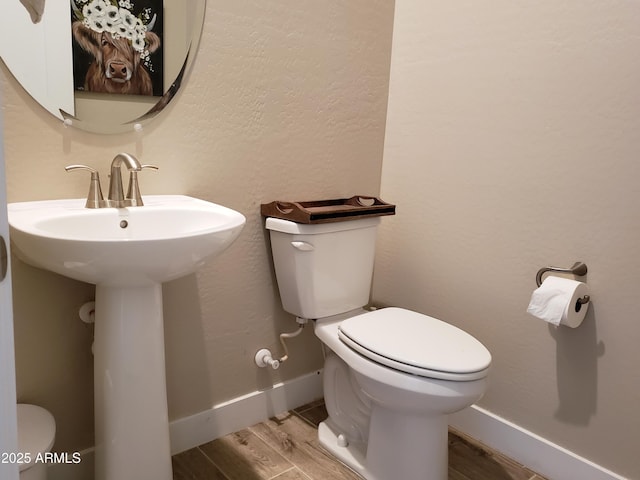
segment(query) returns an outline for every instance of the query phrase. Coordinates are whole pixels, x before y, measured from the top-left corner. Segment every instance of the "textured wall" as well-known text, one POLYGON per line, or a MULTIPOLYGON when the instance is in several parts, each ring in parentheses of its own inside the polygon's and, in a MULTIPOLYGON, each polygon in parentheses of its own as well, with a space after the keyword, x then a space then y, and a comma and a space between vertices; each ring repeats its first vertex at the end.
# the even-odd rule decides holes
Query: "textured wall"
POLYGON ((491 2, 397 0, 387 126, 381 191, 384 199, 398 204, 398 216, 383 219, 374 283, 375 300, 415 309, 463 327, 484 342, 495 357, 490 387, 480 406, 629 478, 640 478, 637 433, 639 429, 640 374, 637 367, 640 330, 638 315, 640 220, 640 64, 637 53, 640 49, 640 4, 629 1, 608 2, 565 0, 534 2, 495 1, 491 2), (549 265, 569 266, 579 259, 589 266, 588 280, 594 301, 583 325, 578 330, 555 329, 525 313, 538 268, 549 265))
MULTIPOLYGON (((30 99, 2 66, 0 87, 4 88, 5 140, 9 202, 86 196, 88 177, 65 174, 64 165, 83 162, 101 169, 104 178, 112 157, 124 150, 160 167, 158 173, 146 172, 140 180, 143 193, 179 193, 195 196, 234 208, 247 216, 247 225, 235 245, 196 274, 170 283, 164 287, 168 389, 170 413, 172 420, 208 409, 211 405, 320 368, 322 363, 320 348, 310 329, 291 343, 291 359, 275 373, 256 369, 252 359, 259 346, 279 350, 278 332, 296 329, 295 321, 280 308, 258 204, 276 199, 334 198, 354 194, 378 194, 383 146, 394 2, 372 0, 307 2, 285 0, 274 2, 250 1, 226 2, 209 0, 201 45, 193 72, 179 98, 140 135, 99 136, 65 128, 30 99)), ((77 307, 93 297, 93 287, 29 267, 15 259, 14 276, 18 400, 38 403, 52 410, 58 421, 58 449, 79 449, 92 445, 92 373, 90 348, 92 331, 77 318, 77 307)))

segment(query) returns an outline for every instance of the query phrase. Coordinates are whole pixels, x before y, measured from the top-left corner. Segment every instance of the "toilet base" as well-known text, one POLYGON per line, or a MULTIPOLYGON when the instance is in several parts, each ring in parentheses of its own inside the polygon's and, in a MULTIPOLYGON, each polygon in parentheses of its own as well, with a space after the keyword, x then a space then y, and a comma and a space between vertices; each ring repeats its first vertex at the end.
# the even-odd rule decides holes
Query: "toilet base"
POLYGON ((344 464, 366 479, 371 479, 365 467, 365 462, 366 444, 361 443, 351 442, 347 445, 343 446, 342 434, 336 428, 331 425, 331 420, 327 419, 318 425, 318 436, 320 444, 344 464))
POLYGON ((367 480, 386 480, 399 477, 403 480, 448 480, 448 415, 433 417, 421 417, 401 414, 384 409, 384 413, 378 406, 372 416, 371 427, 368 444, 357 442, 348 442, 343 434, 332 423, 330 418, 319 424, 318 435, 321 445, 347 466, 367 480))

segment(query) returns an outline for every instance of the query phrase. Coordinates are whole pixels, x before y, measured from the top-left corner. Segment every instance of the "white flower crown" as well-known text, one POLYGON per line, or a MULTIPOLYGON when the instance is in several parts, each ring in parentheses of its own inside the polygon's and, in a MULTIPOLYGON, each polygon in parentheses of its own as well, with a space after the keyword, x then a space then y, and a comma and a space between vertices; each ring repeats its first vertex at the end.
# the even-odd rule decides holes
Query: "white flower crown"
POLYGON ((156 15, 152 15, 151 8, 145 8, 138 18, 131 11, 133 7, 131 0, 71 0, 75 17, 82 22, 88 28, 99 33, 108 32, 115 38, 125 38, 129 40, 132 46, 140 55, 147 67, 151 67, 149 60, 149 53, 147 49, 146 32, 152 29, 156 20, 156 15))

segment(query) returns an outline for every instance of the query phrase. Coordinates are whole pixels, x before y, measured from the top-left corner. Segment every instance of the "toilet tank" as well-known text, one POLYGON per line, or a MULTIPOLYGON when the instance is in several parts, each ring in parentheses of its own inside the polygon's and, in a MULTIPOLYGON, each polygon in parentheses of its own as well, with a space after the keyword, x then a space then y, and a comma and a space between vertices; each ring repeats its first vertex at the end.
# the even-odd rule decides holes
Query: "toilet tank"
POLYGON ((369 300, 373 270, 377 227, 381 217, 372 217, 331 223, 315 224, 302 224, 270 217, 266 219, 266 227, 270 232, 271 245, 276 276, 283 307, 286 311, 298 317, 309 319, 316 319, 334 315, 362 307, 367 304, 369 300))

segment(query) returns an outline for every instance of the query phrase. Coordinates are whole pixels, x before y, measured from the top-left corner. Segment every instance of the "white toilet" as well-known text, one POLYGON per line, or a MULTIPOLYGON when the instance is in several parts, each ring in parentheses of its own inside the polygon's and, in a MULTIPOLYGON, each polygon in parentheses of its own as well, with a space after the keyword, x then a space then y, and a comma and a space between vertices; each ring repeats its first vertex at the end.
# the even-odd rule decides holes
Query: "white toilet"
POLYGON ((50 451, 54 443, 56 427, 54 418, 51 413, 39 406, 28 404, 17 404, 17 411, 18 435, 18 450, 21 455, 28 455, 28 462, 20 461, 20 472, 19 476, 20 480, 46 480, 47 476, 47 463, 43 461, 42 455, 50 451))
POLYGON ((451 325, 431 317, 399 308, 386 308, 368 312, 361 308, 368 303, 373 270, 376 233, 380 217, 366 217, 361 219, 317 224, 301 224, 277 218, 266 218, 266 227, 269 231, 277 281, 284 309, 297 317, 314 320, 315 333, 325 346, 324 393, 329 418, 319 425, 319 438, 322 445, 367 480, 448 480, 448 414, 464 409, 479 400, 485 392, 491 359, 489 351, 474 337, 451 325))

